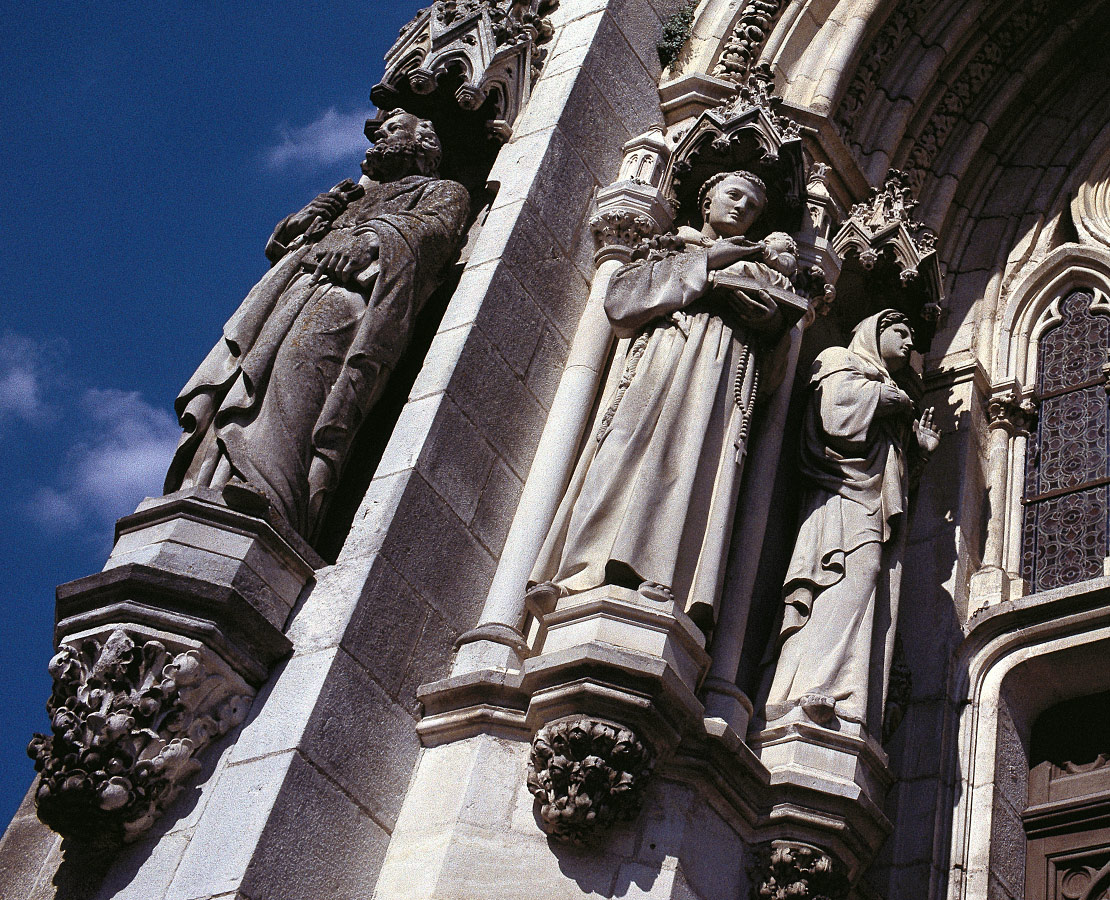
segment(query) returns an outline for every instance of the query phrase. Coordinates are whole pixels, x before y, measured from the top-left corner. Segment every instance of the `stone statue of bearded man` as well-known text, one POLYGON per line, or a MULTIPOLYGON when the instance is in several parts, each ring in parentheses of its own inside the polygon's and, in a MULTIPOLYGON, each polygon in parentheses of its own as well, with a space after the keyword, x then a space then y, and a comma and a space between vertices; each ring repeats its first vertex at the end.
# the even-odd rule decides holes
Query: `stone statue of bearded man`
POLYGON ((410 342, 416 317, 456 257, 467 224, 469 197, 463 185, 436 177, 442 148, 431 123, 399 110, 383 120, 362 165, 364 175, 357 184, 346 180, 279 223, 265 250, 273 264, 224 327, 222 337, 183 390, 174 404, 184 433, 167 474, 165 492, 196 486, 221 488, 230 504, 269 502, 306 540, 314 537, 360 424, 380 397, 390 375, 410 342))

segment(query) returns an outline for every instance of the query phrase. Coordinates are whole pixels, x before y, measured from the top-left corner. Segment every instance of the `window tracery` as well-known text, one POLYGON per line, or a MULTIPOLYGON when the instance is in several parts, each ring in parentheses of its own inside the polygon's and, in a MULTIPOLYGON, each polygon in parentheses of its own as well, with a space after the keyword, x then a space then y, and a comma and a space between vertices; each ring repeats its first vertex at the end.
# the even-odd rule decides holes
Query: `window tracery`
POLYGON ((1021 570, 1032 591, 1041 591, 1082 581, 1103 575, 1104 561, 1110 553, 1110 413, 1106 388, 1110 317, 1090 309, 1095 298, 1091 291, 1075 290, 1059 304, 1060 320, 1041 335, 1038 351, 1038 373, 1034 397, 1038 409, 1037 424, 1027 446, 1024 500, 1021 570))

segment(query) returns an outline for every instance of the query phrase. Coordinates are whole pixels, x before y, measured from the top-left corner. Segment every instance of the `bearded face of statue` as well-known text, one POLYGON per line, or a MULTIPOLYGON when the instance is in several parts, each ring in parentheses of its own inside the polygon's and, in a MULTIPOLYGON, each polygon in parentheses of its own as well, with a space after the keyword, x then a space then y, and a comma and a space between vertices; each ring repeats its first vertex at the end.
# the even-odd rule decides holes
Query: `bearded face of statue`
POLYGON ((759 185, 740 175, 729 175, 713 188, 705 202, 704 217, 707 228, 712 230, 714 237, 723 238, 744 236, 758 219, 767 204, 766 192, 759 185))
POLYGON ((374 135, 374 143, 368 150, 361 167, 365 175, 380 181, 390 181, 413 174, 434 176, 437 172, 442 150, 438 137, 431 123, 407 112, 398 112, 388 117, 379 127, 374 135))

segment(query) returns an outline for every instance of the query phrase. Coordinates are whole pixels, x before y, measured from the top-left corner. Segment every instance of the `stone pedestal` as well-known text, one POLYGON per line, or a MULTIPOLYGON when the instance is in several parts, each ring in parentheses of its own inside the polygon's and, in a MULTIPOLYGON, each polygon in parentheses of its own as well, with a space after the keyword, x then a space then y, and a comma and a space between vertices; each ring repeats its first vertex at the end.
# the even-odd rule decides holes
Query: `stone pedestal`
POLYGON ((143 502, 135 513, 118 521, 116 546, 102 572, 58 587, 55 636, 59 651, 49 666, 55 685, 49 705, 52 734, 36 736, 30 748, 41 777, 36 793, 39 814, 51 827, 77 842, 111 845, 132 842, 148 830, 200 764, 197 758, 211 742, 244 720, 259 687, 293 646, 283 632, 291 611, 322 560, 275 515, 254 515, 228 508, 213 490, 190 490, 143 502))
POLYGON ((778 837, 815 844, 830 851, 845 867, 851 880, 871 862, 892 827, 882 810, 886 794, 895 780, 884 751, 860 726, 841 721, 837 731, 812 723, 799 708, 748 738, 760 760, 769 772, 772 804, 768 817, 773 826, 768 832, 778 837))
POLYGON ((688 688, 696 691, 709 666, 704 635, 673 600, 661 601, 651 600, 634 590, 609 585, 561 598, 552 611, 543 616, 542 654, 547 655, 590 643, 600 643, 665 660, 688 688))

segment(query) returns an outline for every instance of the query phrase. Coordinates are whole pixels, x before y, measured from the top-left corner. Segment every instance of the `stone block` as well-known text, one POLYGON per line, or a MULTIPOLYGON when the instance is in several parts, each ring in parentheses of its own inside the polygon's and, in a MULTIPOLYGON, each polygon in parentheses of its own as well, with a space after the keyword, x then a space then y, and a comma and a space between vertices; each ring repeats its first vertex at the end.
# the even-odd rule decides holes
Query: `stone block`
POLYGON ((378 466, 376 476, 385 476, 414 468, 422 453, 438 417, 442 403, 442 394, 433 394, 417 400, 410 400, 403 408, 378 466))
MULTIPOLYGON (((556 127, 563 118, 569 98, 574 90, 582 71, 581 64, 588 52, 584 48, 566 55, 563 67, 557 64, 539 80, 528 104, 514 126, 514 140, 556 127)), ((591 24, 583 24, 583 30, 591 28, 591 24)))
POLYGON ((892 898, 930 897, 930 884, 931 866, 923 863, 910 866, 895 868, 891 870, 882 896, 892 898))
POLYGON ((166 900, 195 900, 237 890, 252 859, 273 807, 283 789, 295 752, 287 752, 228 766, 221 774, 212 797, 201 819, 166 895, 166 900))
MULTIPOLYGON (((611 101, 586 71, 579 75, 567 97, 563 113, 559 118, 558 124, 594 177, 598 184, 609 184, 618 176, 623 144, 649 127, 652 121, 641 112, 618 110, 611 101), (644 127, 633 130, 624 122, 625 115, 633 122, 645 122, 644 127)), ((656 117, 660 117, 653 87, 652 101, 656 117)), ((642 71, 637 59, 636 68, 642 71)))
POLYGON ((0 882, 6 895, 13 900, 20 900, 30 895, 35 884, 40 878, 46 864, 60 838, 38 819, 34 809, 34 784, 0 839, 0 882))
POLYGON ((418 470, 432 488, 452 509, 462 522, 470 522, 477 508, 482 489, 497 459, 497 455, 489 443, 448 395, 441 400, 433 428, 426 441, 417 466, 418 470))
POLYGON ((554 655, 561 651, 594 642, 656 657, 665 661, 692 691, 696 690, 709 665, 709 658, 704 649, 704 636, 689 618, 672 602, 668 604, 647 599, 634 590, 613 586, 606 586, 559 599, 554 611, 544 616, 544 625, 547 631, 541 652, 554 655))
POLYGON ((687 827, 679 853, 680 869, 671 897, 697 896, 706 897, 743 897, 747 895, 746 862, 746 849, 740 837, 702 798, 693 811, 693 819, 687 827))
POLYGON ((906 865, 931 862, 934 852, 934 828, 940 805, 940 780, 930 778, 899 782, 897 789, 896 816, 891 817, 895 824, 895 831, 890 840, 892 847, 892 861, 894 865, 906 865))
POLYGON ((547 156, 552 135, 556 129, 554 125, 523 135, 515 131, 513 137, 500 151, 487 179, 498 187, 490 209, 497 209, 526 200, 537 184, 539 169, 538 163, 547 156))
MULTIPOLYGON (((663 122, 658 93, 660 69, 657 52, 653 64, 645 65, 643 57, 636 53, 614 15, 605 15, 599 24, 591 53, 585 63, 585 69, 594 85, 605 98, 631 136, 636 136, 663 122)), ((638 42, 643 53, 649 49, 642 36, 638 42)), ((655 25, 655 35, 661 34, 661 25, 655 25)), ((654 16, 645 10, 649 21, 654 21, 654 16)), ((612 181, 617 172, 611 172, 607 180, 612 181)), ((656 52, 652 45, 649 50, 656 52)))
POLYGON ((525 478, 543 425, 544 411, 485 336, 476 331, 466 347, 448 393, 465 415, 519 477, 525 478))
POLYGON ((523 481, 507 466, 498 459, 494 465, 484 486, 477 510, 470 524, 472 533, 495 558, 499 559, 523 488, 523 481))
MULTIPOLYGON (((424 629, 429 610, 386 559, 378 558, 362 591, 362 596, 353 613, 342 639, 342 647, 365 667, 391 696, 403 703, 401 687, 424 629)), ((449 643, 442 652, 447 656, 451 648, 449 643)))
POLYGON ((295 749, 299 745, 338 650, 331 648, 293 657, 285 663, 257 699, 252 715, 244 725, 229 757, 231 764, 295 749))
POLYGON ((996 801, 992 809, 990 843, 990 872, 1014 897, 1022 897, 1025 881, 1026 839, 1019 812, 1010 805, 1007 801, 996 794, 996 801))
POLYGON ((300 757, 294 757, 281 795, 272 812, 242 880, 241 891, 244 896, 269 900, 321 900, 326 897, 346 900, 370 900, 390 837, 376 822, 320 772, 300 757))
POLYGON ((415 645, 404 667, 400 671, 403 676, 403 681, 396 695, 397 702, 415 718, 419 716, 420 707, 416 697, 417 690, 421 685, 441 679, 449 673, 455 643, 462 631, 460 627, 453 625, 434 609, 429 609, 423 621, 423 627, 415 645))
MULTIPOLYGON (((460 324, 445 330, 441 327, 434 338, 424 362, 409 395, 408 401, 411 402, 446 391, 448 383, 457 363, 470 330, 467 324, 460 324)), ((457 290, 452 300, 458 295, 457 290)))
MULTIPOLYGON (((939 776, 941 772, 941 758, 937 751, 937 736, 942 734, 946 715, 946 702, 942 699, 914 699, 896 737, 896 741, 900 740, 901 751, 893 768, 903 779, 910 779, 939 776)), ((936 655, 946 655, 933 649, 936 655)))
POLYGON ((300 747, 303 756, 335 781, 386 830, 391 831, 409 782, 419 749, 414 720, 396 703, 352 657, 340 649, 317 701, 300 747))
POLYGON ((544 409, 549 409, 556 393, 568 357, 569 345, 554 326, 545 324, 526 376, 526 386, 544 409))
POLYGON ((574 71, 582 66, 587 56, 593 52, 593 44, 600 21, 606 14, 605 10, 598 8, 584 13, 568 21, 559 31, 551 48, 550 57, 545 64, 542 78, 552 79, 568 71, 574 71))
POLYGON ((1028 787, 1029 759, 1010 712, 1009 704, 1004 700, 998 705, 998 722, 994 776, 994 781, 997 792, 1006 800, 1013 809, 1023 810, 1028 802, 1028 787))
POLYGON ((486 287, 493 271, 492 264, 502 257, 507 241, 515 235, 517 220, 526 201, 521 200, 492 208, 485 219, 458 287, 441 323, 441 328, 450 328, 473 321, 486 294, 486 287))
MULTIPOLYGON (((683 868, 672 859, 656 868, 638 863, 626 863, 618 870, 614 894, 624 900, 707 900, 711 897, 731 896, 742 897, 741 893, 734 893, 724 886, 728 880, 722 880, 710 894, 700 894, 691 887, 683 876, 683 868)), ((728 860, 720 859, 717 864, 728 864, 728 860)))
POLYGON ((447 505, 418 474, 412 478, 381 552, 419 597, 439 611, 449 623, 462 632, 473 625, 492 579, 494 561, 447 505))
POLYGON ((526 771, 530 745, 522 741, 513 741, 489 735, 482 735, 474 739, 474 754, 471 758, 477 777, 472 778, 463 797, 456 821, 476 826, 502 830, 508 829, 519 790, 526 782, 526 771))
POLYGON ((542 133, 547 137, 546 146, 534 148, 542 153, 542 161, 537 170, 535 157, 528 161, 522 161, 520 180, 529 175, 528 193, 529 209, 565 250, 569 250, 587 219, 597 181, 583 162, 577 150, 565 135, 562 127, 555 127, 542 133), (531 171, 524 169, 524 165, 530 165, 531 171))
POLYGON ((478 326, 517 375, 524 376, 537 347, 544 322, 544 315, 531 296, 521 285, 508 267, 503 265, 498 267, 491 280, 486 299, 478 313, 477 322, 478 326))
MULTIPOLYGON (((662 35, 662 16, 656 6, 667 6, 667 4, 642 3, 637 0, 615 0, 610 4, 609 11, 610 17, 620 30, 652 80, 657 83, 662 73, 657 47, 662 35)), ((679 7, 680 3, 673 2, 669 5, 679 7)))
POLYGON ((172 832, 161 837, 156 846, 146 853, 135 855, 123 865, 117 864, 111 869, 100 890, 97 900, 150 900, 163 897, 169 887, 190 839, 190 834, 181 832, 172 832))

